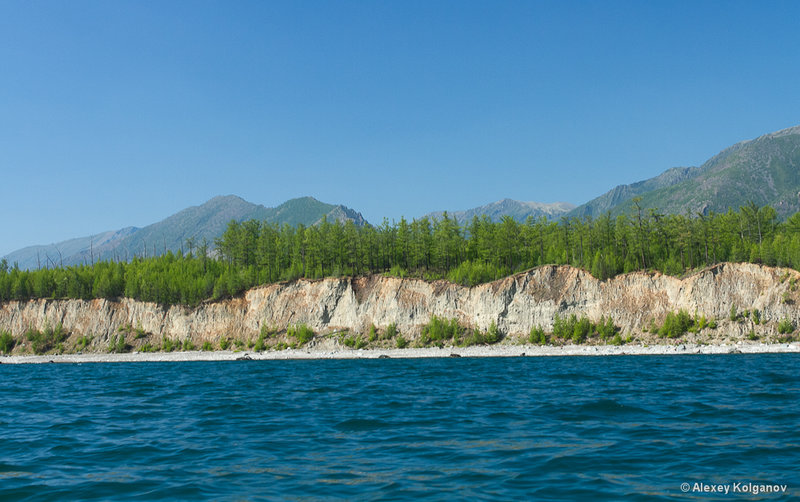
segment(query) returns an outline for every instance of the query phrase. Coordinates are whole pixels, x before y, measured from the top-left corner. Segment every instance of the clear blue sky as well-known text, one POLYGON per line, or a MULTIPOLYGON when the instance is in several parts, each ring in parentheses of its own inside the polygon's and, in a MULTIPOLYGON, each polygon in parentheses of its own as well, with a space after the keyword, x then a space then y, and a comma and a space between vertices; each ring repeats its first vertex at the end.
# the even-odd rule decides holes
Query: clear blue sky
POLYGON ((142 226, 220 194, 234 194, 269 207, 303 194, 358 209, 369 221, 418 217, 432 210, 469 208, 506 197, 522 200, 584 202, 619 184, 645 179, 673 166, 698 165, 732 143, 800 123, 800 2, 665 2, 327 1, 0 1, 0 255, 30 244, 44 244, 133 225, 142 226))

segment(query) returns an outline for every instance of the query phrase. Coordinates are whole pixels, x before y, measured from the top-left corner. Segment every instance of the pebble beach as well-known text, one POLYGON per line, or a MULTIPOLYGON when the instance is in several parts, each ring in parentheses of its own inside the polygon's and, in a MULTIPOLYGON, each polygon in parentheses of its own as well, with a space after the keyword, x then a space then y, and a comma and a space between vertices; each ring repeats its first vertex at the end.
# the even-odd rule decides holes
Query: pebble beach
POLYGON ((605 345, 566 345, 562 346, 506 345, 430 348, 379 349, 289 349, 278 351, 198 351, 107 353, 87 353, 52 355, 13 355, 0 357, 0 364, 75 363, 169 362, 200 361, 290 360, 295 359, 366 359, 399 358, 482 357, 547 357, 570 356, 661 355, 732 354, 800 353, 800 342, 776 344, 758 344, 744 343, 713 345, 685 344, 679 345, 625 345, 621 346, 605 345))

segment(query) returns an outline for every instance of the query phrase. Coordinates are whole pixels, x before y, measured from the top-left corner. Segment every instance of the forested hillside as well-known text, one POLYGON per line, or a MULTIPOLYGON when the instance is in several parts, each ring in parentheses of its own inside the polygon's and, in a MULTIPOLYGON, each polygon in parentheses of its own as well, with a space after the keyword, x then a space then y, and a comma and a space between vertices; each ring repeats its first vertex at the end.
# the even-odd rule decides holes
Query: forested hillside
POLYGON ((430 279, 443 278, 470 286, 543 264, 569 264, 585 269, 600 280, 635 270, 658 270, 673 276, 722 261, 747 261, 800 269, 800 213, 779 224, 776 211, 768 206, 745 205, 737 211, 703 216, 667 215, 637 207, 636 202, 629 213, 613 218, 607 214, 599 218, 563 218, 558 222, 530 218, 522 224, 507 216, 497 223, 476 216, 468 225, 460 226, 454 219, 444 218, 433 222, 426 218, 376 226, 324 221, 316 226, 290 226, 252 220, 241 223, 232 221, 216 244, 220 255, 210 258, 207 245, 186 244, 186 252, 120 262, 25 271, 0 262, 0 300, 39 298, 108 298, 125 297, 168 304, 194 305, 204 300, 230 297, 258 284, 301 278, 381 273, 430 279))
POLYGON ((633 198, 641 196, 641 206, 647 208, 656 208, 665 213, 695 213, 725 212, 731 207, 736 208, 750 201, 760 205, 771 205, 783 219, 800 210, 800 125, 729 146, 697 168, 673 168, 656 177, 633 184, 619 186, 571 211, 568 216, 582 217, 586 215, 598 216, 608 211, 614 216, 628 211, 633 198))

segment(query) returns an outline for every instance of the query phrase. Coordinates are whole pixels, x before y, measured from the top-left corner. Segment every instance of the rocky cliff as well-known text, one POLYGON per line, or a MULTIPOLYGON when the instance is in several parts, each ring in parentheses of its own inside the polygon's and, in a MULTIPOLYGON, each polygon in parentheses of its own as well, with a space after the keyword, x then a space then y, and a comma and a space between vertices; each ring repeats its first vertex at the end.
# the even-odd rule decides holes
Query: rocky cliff
POLYGON ((262 326, 280 329, 303 322, 320 335, 337 331, 366 332, 371 324, 382 327, 395 323, 399 331, 408 337, 414 338, 432 315, 458 319, 462 325, 485 329, 495 320, 501 333, 513 338, 527 333, 537 324, 550 331, 555 316, 585 315, 594 320, 610 315, 623 334, 633 334, 637 340, 647 340, 645 329, 654 318, 658 322, 669 312, 685 309, 690 313, 717 319, 719 326, 707 339, 737 339, 754 329, 758 333, 774 333, 779 320, 789 318, 796 323, 800 317, 794 285, 800 276, 796 271, 749 264, 720 264, 684 278, 677 278, 655 273, 636 272, 600 282, 583 270, 565 266, 544 266, 497 281, 474 287, 465 287, 442 281, 427 282, 422 280, 379 276, 294 281, 255 288, 238 298, 193 307, 167 306, 131 300, 50 300, 14 301, 0 304, 0 328, 18 337, 31 327, 39 329, 60 324, 74 335, 90 335, 98 342, 108 340, 127 325, 137 328, 153 337, 190 340, 198 346, 206 341, 216 342, 225 337, 249 339, 257 336, 262 326), (740 311, 758 309, 765 323, 731 322, 728 318, 732 304, 740 311))

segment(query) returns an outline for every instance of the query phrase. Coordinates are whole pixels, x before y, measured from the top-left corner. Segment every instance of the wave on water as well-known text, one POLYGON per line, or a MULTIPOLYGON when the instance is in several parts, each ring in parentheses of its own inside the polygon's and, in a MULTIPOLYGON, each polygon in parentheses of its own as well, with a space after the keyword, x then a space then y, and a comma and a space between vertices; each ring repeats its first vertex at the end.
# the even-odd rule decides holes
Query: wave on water
MULTIPOLYGON (((0 450, 0 492, 4 498, 33 500, 138 499, 316 499, 403 500, 410 499, 671 500, 683 496, 682 484, 750 481, 789 484, 795 481, 788 466, 800 465, 800 442, 794 440, 800 417, 796 368, 800 359, 795 353, 745 356, 539 358, 271 361, 229 362, 0 366, 3 403, 0 413, 3 441, 0 450)), ((791 486, 792 496, 800 496, 800 486, 791 486)))

